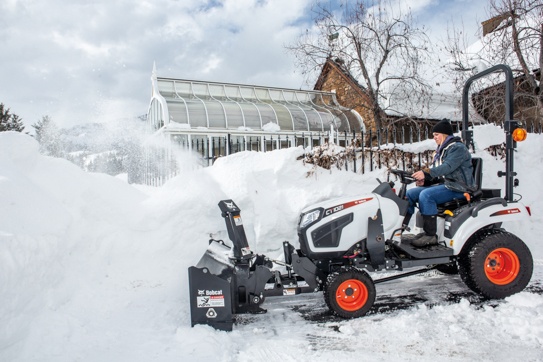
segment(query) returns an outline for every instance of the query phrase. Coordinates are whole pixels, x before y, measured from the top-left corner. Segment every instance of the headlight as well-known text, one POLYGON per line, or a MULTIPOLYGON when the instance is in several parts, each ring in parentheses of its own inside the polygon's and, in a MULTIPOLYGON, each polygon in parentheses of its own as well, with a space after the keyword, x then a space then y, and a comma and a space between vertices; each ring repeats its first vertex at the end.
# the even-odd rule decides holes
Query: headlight
POLYGON ((299 224, 299 228, 302 229, 316 221, 320 218, 321 210, 322 209, 316 209, 303 214, 302 213, 301 219, 299 224))

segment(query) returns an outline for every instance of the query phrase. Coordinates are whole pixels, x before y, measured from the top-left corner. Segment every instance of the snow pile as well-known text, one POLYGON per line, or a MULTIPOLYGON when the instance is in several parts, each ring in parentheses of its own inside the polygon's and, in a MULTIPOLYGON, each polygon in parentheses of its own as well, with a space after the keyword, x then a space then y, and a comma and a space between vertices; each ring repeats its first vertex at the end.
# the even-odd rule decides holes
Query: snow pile
POLYGON ((268 132, 279 132, 281 129, 279 125, 270 121, 262 126, 262 130, 268 132))
MULTIPOLYGON (((364 358, 379 361, 401 358, 408 361, 461 360, 490 360, 498 349, 503 359, 538 360, 543 346, 543 295, 526 291, 501 302, 494 308, 484 304, 479 308, 462 299, 459 303, 432 305, 417 303, 405 310, 380 313, 350 321, 309 322, 290 307, 298 302, 322 307, 322 294, 306 295, 274 302, 268 313, 236 326, 232 333, 220 332, 206 326, 190 327, 187 268, 196 263, 205 250, 209 236, 226 239, 224 222, 216 203, 223 199, 233 199, 241 209, 247 236, 253 250, 275 257, 280 254, 281 242, 288 239, 296 246, 296 224, 299 211, 309 204, 329 198, 370 192, 377 184, 375 178, 386 179, 385 169, 362 175, 340 170, 310 172, 314 167, 295 160, 303 153, 301 147, 264 153, 244 152, 217 160, 214 166, 206 168, 190 167, 160 188, 129 185, 119 178, 84 172, 67 161, 39 155, 37 143, 30 136, 4 131, 0 136, 0 312, 0 361, 167 361, 215 359, 224 361, 281 360, 286 361, 364 358)), ((523 203, 531 207, 533 218, 527 225, 512 225, 507 229, 524 239, 533 253, 535 265, 531 286, 541 286, 543 263, 543 247, 536 236, 543 234, 543 195, 538 183, 542 175, 537 166, 543 162, 543 135, 529 135, 516 154, 516 167, 521 184, 515 191, 524 196, 523 203)), ((407 295, 450 288, 462 293, 468 291, 458 278, 433 274, 378 285, 377 298, 388 291, 404 290, 407 295)), ((475 141, 484 162, 483 186, 503 188, 503 180, 494 175, 504 168, 502 161, 481 151, 488 144, 502 143, 504 133, 489 126, 474 129, 475 141)))

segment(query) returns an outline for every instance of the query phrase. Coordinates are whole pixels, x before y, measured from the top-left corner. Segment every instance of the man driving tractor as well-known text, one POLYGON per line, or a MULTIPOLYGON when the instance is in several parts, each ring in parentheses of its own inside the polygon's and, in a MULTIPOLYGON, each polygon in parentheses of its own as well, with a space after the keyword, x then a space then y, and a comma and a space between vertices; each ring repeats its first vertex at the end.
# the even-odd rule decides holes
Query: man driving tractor
POLYGON ((414 237, 411 244, 417 247, 422 247, 438 244, 436 233, 437 225, 436 217, 438 212, 437 205, 456 199, 464 198, 464 193, 475 187, 470 151, 458 136, 453 136, 453 128, 448 120, 442 120, 433 127, 432 131, 434 140, 438 146, 435 152, 431 167, 413 173, 412 177, 416 179, 416 187, 408 190, 406 196, 409 202, 409 206, 403 224, 407 226, 417 204, 423 219, 423 232, 414 237))

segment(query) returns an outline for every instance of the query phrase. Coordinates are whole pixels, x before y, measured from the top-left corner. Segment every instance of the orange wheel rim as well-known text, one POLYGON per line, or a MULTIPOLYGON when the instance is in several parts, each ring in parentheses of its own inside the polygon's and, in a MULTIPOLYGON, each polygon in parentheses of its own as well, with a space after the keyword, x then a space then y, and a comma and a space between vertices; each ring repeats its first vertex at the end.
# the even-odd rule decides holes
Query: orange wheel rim
POLYGON ((367 288, 364 283, 358 280, 354 279, 349 279, 340 284, 336 292, 336 300, 340 308, 346 311, 356 311, 363 307, 366 303, 368 299, 368 292, 367 288))
POLYGON ((518 276, 520 269, 520 263, 517 254, 508 248, 499 248, 492 251, 487 257, 485 263, 485 274, 491 282, 497 285, 505 285, 511 283, 518 276))

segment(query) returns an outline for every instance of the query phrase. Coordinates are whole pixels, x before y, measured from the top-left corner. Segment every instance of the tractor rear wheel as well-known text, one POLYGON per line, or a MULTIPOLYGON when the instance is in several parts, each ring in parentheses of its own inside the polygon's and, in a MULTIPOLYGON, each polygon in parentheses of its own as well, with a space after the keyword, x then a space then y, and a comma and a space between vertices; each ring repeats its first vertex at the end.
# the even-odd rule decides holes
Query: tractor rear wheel
POLYGON ((327 305, 333 313, 343 318, 356 318, 365 315, 370 309, 374 303, 376 294, 374 282, 367 273, 354 268, 345 271, 329 275, 324 290, 324 297, 327 305))
POLYGON ((471 245, 470 249, 460 255, 458 262, 460 276, 469 288, 487 298, 494 299, 501 299, 522 291, 528 284, 531 278, 533 270, 533 260, 530 251, 523 241, 511 233, 504 232, 480 235, 471 245))

